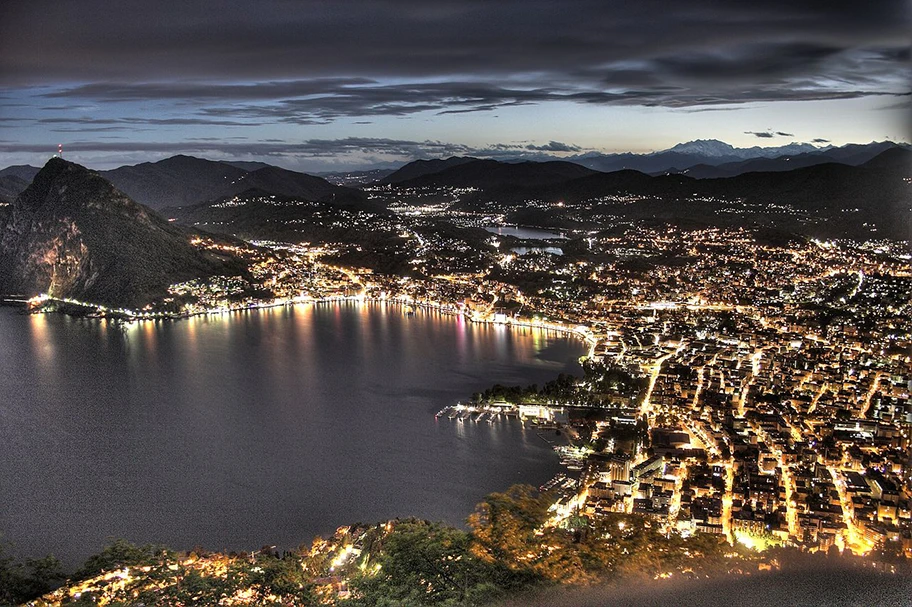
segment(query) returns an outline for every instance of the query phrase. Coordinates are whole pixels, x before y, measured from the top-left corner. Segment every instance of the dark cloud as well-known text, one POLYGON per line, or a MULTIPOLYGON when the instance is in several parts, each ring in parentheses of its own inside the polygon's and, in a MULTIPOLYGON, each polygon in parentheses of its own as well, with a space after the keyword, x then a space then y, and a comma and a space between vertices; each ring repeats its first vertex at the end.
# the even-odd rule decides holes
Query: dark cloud
POLYGON ((207 3, 87 0, 78 2, 7 2, 0 25, 0 87, 52 86, 34 92, 47 98, 97 103, 167 101, 187 103, 202 116, 279 120, 300 124, 321 124, 345 116, 405 116, 426 110, 444 114, 487 111, 506 106, 562 100, 591 104, 622 104, 680 108, 759 101, 837 99, 908 92, 910 3, 893 0, 846 1, 792 0, 723 3, 711 0, 669 3, 646 0, 568 0, 557 3, 550 0, 435 0, 354 0, 343 2, 262 0, 254 5, 240 0, 220 2, 216 11, 207 3))
POLYGON ((148 128, 138 128, 134 126, 81 126, 77 127, 62 127, 47 129, 53 133, 77 133, 81 134, 111 132, 141 132, 153 130, 148 128))
POLYGON ((574 145, 555 141, 551 141, 547 144, 543 145, 537 145, 531 144, 527 145, 525 149, 534 151, 555 152, 577 152, 581 151, 581 147, 574 145))
POLYGON ((907 94, 898 100, 893 102, 888 103, 876 109, 883 110, 892 110, 896 109, 905 110, 912 110, 912 94, 907 94))
MULTIPOLYGON (((566 90, 552 85, 522 88, 467 81, 402 84, 386 84, 361 80, 356 85, 346 80, 322 81, 318 87, 310 87, 308 82, 283 83, 275 88, 273 83, 264 83, 263 90, 254 85, 233 86, 213 85, 221 93, 214 95, 207 84, 181 84, 174 87, 164 84, 96 84, 65 89, 50 93, 54 97, 81 99, 86 95, 103 102, 137 100, 179 102, 187 98, 200 103, 185 110, 196 117, 178 119, 187 125, 250 126, 278 122, 302 125, 327 124, 341 117, 406 116, 428 111, 444 114, 455 114, 492 111, 499 108, 558 101, 603 105, 632 105, 678 107, 705 106, 752 101, 843 99, 889 94, 875 91, 825 91, 810 85, 787 90, 743 87, 727 92, 687 91, 660 86, 654 90, 596 91, 566 90), (270 99, 263 91, 317 90, 321 93, 292 98, 270 99)), ((154 119, 124 118, 147 124, 155 124, 154 119)), ((57 118, 76 122, 77 118, 57 118)), ((168 120, 161 120, 158 124, 168 124, 168 120)), ((171 124, 182 124, 172 119, 171 124)))
MULTIPOLYGON (((221 158, 244 158, 248 157, 298 159, 355 157, 365 158, 423 159, 456 156, 470 156, 505 159, 544 159, 542 152, 579 152, 579 147, 555 141, 542 146, 511 143, 496 143, 481 147, 432 140, 418 141, 400 139, 352 137, 337 139, 310 139, 298 142, 270 139, 252 141, 245 138, 197 137, 171 142, 104 141, 98 140, 75 141, 66 144, 67 151, 72 154, 99 154, 108 153, 131 154, 141 153, 165 156, 179 153, 221 158)), ((0 146, 0 153, 19 154, 45 152, 55 147, 56 143, 8 143, 0 146)))
POLYGON ((812 143, 829 143, 830 141, 831 140, 820 138, 814 138, 813 140, 812 138, 812 143))
POLYGON ((81 125, 85 127, 93 127, 99 125, 143 125, 166 126, 189 126, 193 125, 212 126, 261 126, 256 123, 222 120, 213 120, 189 118, 172 118, 164 119, 127 117, 123 118, 110 118, 100 119, 85 117, 58 117, 40 119, 36 121, 41 124, 68 124, 81 125))
MULTIPOLYGON (((200 138, 168 142, 140 142, 132 141, 112 143, 97 141, 75 141, 66 144, 67 150, 72 153, 126 153, 141 152, 171 154, 181 153, 194 154, 218 154, 230 157, 254 155, 267 157, 273 156, 327 157, 354 153, 376 155, 385 155, 422 158, 470 154, 478 149, 468 146, 437 141, 417 141, 377 138, 350 137, 342 139, 312 139, 299 142, 289 142, 278 140, 267 140, 258 142, 236 143, 229 142, 222 138, 201 141, 200 138)), ((21 143, 0 145, 0 152, 13 153, 42 153, 57 144, 41 143, 21 143)))
POLYGON ((377 84, 374 80, 363 78, 321 78, 308 80, 272 81, 255 81, 244 84, 183 82, 100 82, 70 87, 41 94, 44 98, 90 98, 108 102, 127 101, 171 100, 191 99, 198 100, 269 100, 290 97, 303 97, 335 94, 349 87, 377 84))
POLYGON ((767 130, 758 132, 752 131, 745 131, 745 134, 754 135, 755 137, 762 138, 787 137, 794 137, 794 134, 780 131, 767 130))

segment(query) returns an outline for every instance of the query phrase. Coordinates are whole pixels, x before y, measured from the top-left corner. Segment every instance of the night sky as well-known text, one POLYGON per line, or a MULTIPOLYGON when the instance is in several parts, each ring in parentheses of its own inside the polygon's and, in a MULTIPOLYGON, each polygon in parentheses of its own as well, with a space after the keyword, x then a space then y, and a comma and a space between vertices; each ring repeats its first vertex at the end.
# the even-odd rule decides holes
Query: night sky
POLYGON ((465 155, 505 157, 658 150, 695 138, 716 138, 740 147, 782 145, 791 141, 840 144, 888 139, 909 142, 912 126, 910 51, 912 3, 907 0, 821 1, 478 0, 278 1, 173 2, 161 0, 76 1, 4 0, 0 6, 0 166, 24 163, 39 165, 63 142, 67 158, 98 169, 163 158, 179 153, 219 159, 260 160, 303 171, 392 166, 414 158, 465 155))

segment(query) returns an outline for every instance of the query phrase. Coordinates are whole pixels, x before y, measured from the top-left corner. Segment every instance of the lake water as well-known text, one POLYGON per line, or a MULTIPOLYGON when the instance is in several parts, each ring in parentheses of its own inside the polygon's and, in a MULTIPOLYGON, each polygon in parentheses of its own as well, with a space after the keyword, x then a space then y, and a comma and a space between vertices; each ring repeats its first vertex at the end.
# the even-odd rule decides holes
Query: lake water
POLYGON ((525 255, 531 253, 545 253, 555 255, 563 255, 563 250, 558 247, 515 247, 510 250, 519 255, 525 255))
POLYGON ((514 421, 486 424, 434 418, 434 412, 493 384, 541 384, 563 371, 576 372, 584 343, 555 333, 466 323, 463 319, 422 310, 408 317, 398 305, 340 302, 127 325, 55 315, 26 315, 0 308, 0 532, 14 554, 32 557, 52 552, 72 568, 116 536, 140 543, 159 542, 175 548, 250 549, 273 544, 289 549, 345 524, 411 515, 460 525, 484 495, 518 482, 541 484, 560 471, 558 460, 541 436, 514 421))
POLYGON ((522 239, 536 240, 559 239, 567 239, 559 233, 534 228, 514 227, 503 227, 495 226, 483 228, 488 231, 503 236, 511 236, 522 239))

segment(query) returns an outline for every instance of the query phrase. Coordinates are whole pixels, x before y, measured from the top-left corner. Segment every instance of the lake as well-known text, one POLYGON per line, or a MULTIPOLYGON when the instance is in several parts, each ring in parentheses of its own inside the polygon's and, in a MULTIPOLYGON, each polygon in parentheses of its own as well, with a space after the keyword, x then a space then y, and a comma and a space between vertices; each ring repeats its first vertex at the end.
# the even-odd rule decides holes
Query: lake
POLYGON ((558 247, 515 247, 510 250, 519 255, 525 255, 531 253, 544 253, 554 255, 563 255, 563 250, 558 247))
POLYGON ((492 424, 436 419, 433 413, 495 383, 540 385, 564 371, 579 372, 577 358, 586 352, 582 341, 551 332, 470 323, 461 318, 419 309, 412 317, 393 304, 336 302, 162 321, 127 324, 54 315, 26 315, 0 308, 0 534, 15 556, 54 554, 72 568, 113 538, 162 543, 177 549, 244 550, 270 544, 289 549, 345 524, 411 515, 460 525, 483 495, 519 482, 541 484, 561 470, 556 456, 539 434, 513 420, 492 424))
POLYGON ((534 228, 516 227, 508 227, 494 226, 483 228, 489 232, 503 236, 511 236, 522 239, 530 240, 567 239, 559 233, 534 228))

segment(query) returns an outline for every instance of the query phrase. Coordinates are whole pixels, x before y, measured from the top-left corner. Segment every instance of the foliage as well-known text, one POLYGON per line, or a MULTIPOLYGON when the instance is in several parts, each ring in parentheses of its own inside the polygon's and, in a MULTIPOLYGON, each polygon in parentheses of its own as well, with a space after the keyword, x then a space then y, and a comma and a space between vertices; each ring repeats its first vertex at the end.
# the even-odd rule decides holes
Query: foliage
POLYGON ((466 532, 436 523, 411 520, 397 523, 381 544, 374 546, 373 566, 352 581, 352 597, 343 604, 348 606, 423 605, 475 605, 486 604, 505 595, 508 589, 516 585, 515 576, 501 565, 478 558, 471 551, 472 537, 466 532))
POLYGON ((469 518, 468 522, 474 536, 473 553, 488 562, 500 562, 515 570, 523 569, 528 567, 530 548, 537 543, 536 532, 547 521, 549 500, 529 485, 516 485, 501 493, 491 493, 477 506, 476 510, 469 518))
POLYGON ((98 554, 91 556, 75 574, 75 579, 87 579, 103 572, 130 566, 139 566, 152 565, 159 562, 165 557, 174 557, 172 553, 162 546, 152 544, 142 545, 135 545, 124 539, 118 539, 103 548, 98 554))
MULTIPOLYGON (((317 538, 310 547, 281 556, 268 548, 242 555, 205 554, 199 551, 182 556, 155 546, 136 546, 120 539, 89 559, 79 573, 85 580, 59 592, 49 605, 92 605, 100 601, 114 606, 213 604, 302 606, 328 602, 342 607, 451 606, 491 604, 551 584, 595 584, 614 580, 649 579, 670 573, 699 576, 739 571, 750 557, 742 548, 729 546, 722 536, 698 534, 685 538, 649 518, 634 514, 604 513, 593 519, 577 512, 568 517, 556 517, 551 507, 553 497, 524 484, 487 496, 468 519, 470 531, 414 519, 392 521, 383 525, 344 527, 329 539, 317 538), (129 572, 98 576, 102 572, 118 572, 128 566, 129 572)), ((0 557, 0 581, 4 582, 0 603, 20 602, 49 590, 58 571, 55 561, 27 561, 25 566, 12 566, 11 559, 0 557)))
POLYGON ((18 562, 11 557, 4 554, 2 545, 0 545, 0 606, 17 605, 48 592, 65 579, 60 568, 60 563, 53 555, 38 559, 26 559, 22 562, 18 562))
POLYGON ((644 576, 650 578, 661 573, 677 571, 726 572, 745 555, 738 555, 732 560, 733 549, 720 536, 697 534, 685 538, 674 532, 665 533, 657 523, 638 514, 606 513, 594 519, 578 515, 569 518, 563 526, 553 525, 548 520, 548 497, 527 486, 515 486, 506 492, 489 495, 468 521, 474 534, 473 553, 488 562, 500 563, 514 571, 524 571, 540 579, 573 584, 595 583, 617 577, 644 576))
POLYGON ((649 383, 643 378, 634 376, 617 366, 587 358, 583 364, 584 375, 582 379, 563 373, 540 387, 536 384, 525 386, 507 386, 496 384, 484 392, 473 395, 473 402, 543 403, 589 406, 606 406, 617 400, 634 401, 649 383))

